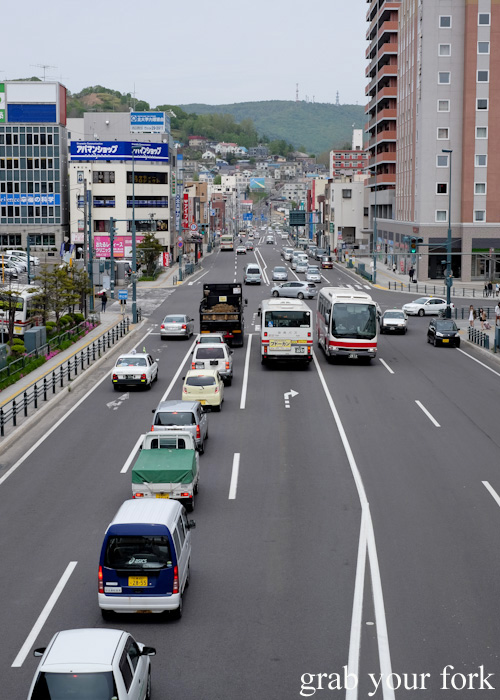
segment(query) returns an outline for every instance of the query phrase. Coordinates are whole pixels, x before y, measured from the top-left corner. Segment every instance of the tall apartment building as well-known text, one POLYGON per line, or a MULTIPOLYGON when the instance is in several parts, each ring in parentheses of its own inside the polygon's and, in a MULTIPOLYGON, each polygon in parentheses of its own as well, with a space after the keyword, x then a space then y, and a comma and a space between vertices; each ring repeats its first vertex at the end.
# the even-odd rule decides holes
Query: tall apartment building
MULTIPOLYGON (((452 265, 454 276, 464 281, 500 276, 500 203, 497 192, 500 175, 500 145, 496 136, 495 122, 500 114, 500 5, 494 0, 401 0, 399 9, 397 130, 396 151, 397 155, 395 209, 391 217, 379 211, 377 222, 379 250, 402 252, 408 251, 408 241, 413 235, 422 238, 424 244, 418 252, 418 279, 444 277, 446 248, 451 193, 452 265)), ((392 3, 378 1, 379 9, 392 3)))
POLYGON ((367 121, 365 128, 368 138, 369 166, 371 175, 367 183, 370 188, 370 206, 373 216, 376 204, 376 217, 393 218, 396 181, 396 130, 398 86, 398 17, 401 0, 366 0, 369 6, 367 14, 368 28, 366 36, 369 43, 366 53, 369 62, 366 72, 369 83, 365 89, 369 101, 366 107, 367 121))
POLYGON ((31 245, 48 249, 59 248, 68 234, 68 192, 66 122, 66 88, 57 82, 6 81, 0 84, 0 247, 26 247, 28 234, 31 245))

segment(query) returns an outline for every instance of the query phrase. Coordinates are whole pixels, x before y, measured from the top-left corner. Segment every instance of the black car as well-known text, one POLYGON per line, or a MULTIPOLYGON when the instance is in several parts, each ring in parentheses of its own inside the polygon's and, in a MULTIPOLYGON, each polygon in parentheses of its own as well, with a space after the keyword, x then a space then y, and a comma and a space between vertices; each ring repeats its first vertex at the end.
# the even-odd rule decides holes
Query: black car
POLYGON ((438 318, 430 319, 427 335, 427 341, 431 343, 435 346, 439 344, 447 345, 456 347, 460 347, 460 343, 459 330, 456 324, 452 319, 438 318))

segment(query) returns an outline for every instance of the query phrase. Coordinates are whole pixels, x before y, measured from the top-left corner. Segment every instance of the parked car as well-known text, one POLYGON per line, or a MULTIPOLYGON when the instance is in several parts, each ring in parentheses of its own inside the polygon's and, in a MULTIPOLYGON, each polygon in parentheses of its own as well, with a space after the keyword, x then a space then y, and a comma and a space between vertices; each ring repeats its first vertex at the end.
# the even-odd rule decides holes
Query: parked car
POLYGON ((460 347, 459 329, 455 322, 452 319, 440 318, 430 320, 427 332, 427 342, 431 343, 435 346, 439 344, 451 346, 460 347))
POLYGON ((209 406, 217 411, 221 410, 224 399, 224 383, 217 369, 198 369, 194 370, 189 370, 184 378, 184 382, 182 396, 182 401, 191 401, 195 400, 200 402, 202 406, 209 406))
POLYGON ((286 267, 282 266, 276 266, 273 268, 272 275, 272 280, 275 281, 287 281, 288 279, 288 273, 286 267))
POLYGON ((279 285, 274 286, 271 290, 272 297, 290 297, 302 299, 307 298, 314 298, 317 293, 317 289, 315 283, 296 281, 291 282, 285 282, 279 285))
POLYGON ((246 254, 246 251, 247 249, 245 245, 238 245, 236 249, 236 254, 238 255, 242 254, 246 254))
POLYGON ((187 315, 177 314, 169 314, 164 319, 160 327, 160 334, 161 340, 163 340, 170 336, 177 336, 189 338, 193 335, 195 322, 194 319, 187 315))
POLYGON ((4 254, 3 257, 4 261, 8 261, 15 265, 19 272, 27 272, 27 259, 22 258, 18 256, 9 254, 4 254))
POLYGON ((158 377, 158 364, 149 353, 139 353, 132 351, 132 352, 120 355, 117 360, 111 372, 112 383, 115 390, 119 390, 124 386, 141 386, 150 389, 153 383, 157 381, 158 377))
MULTIPOLYGON (((7 250, 4 252, 8 255, 14 255, 19 257, 27 261, 28 256, 26 251, 11 249, 13 250, 7 250)), ((40 260, 38 257, 30 255, 30 263, 36 266, 40 265, 40 260)))
POLYGON ((56 633, 47 647, 38 648, 33 651, 35 656, 42 657, 36 671, 28 696, 28 700, 67 698, 82 698, 128 700, 149 700, 151 696, 151 668, 150 657, 156 654, 156 649, 139 643, 126 631, 104 628, 64 630, 56 633))
POLYGON ((309 266, 306 271, 305 278, 307 282, 312 282, 321 283, 321 274, 319 268, 316 266, 309 266))
POLYGON ((387 309, 381 316, 379 320, 380 326, 380 333, 393 332, 406 333, 407 331, 408 321, 406 313, 400 309, 387 309))
MULTIPOLYGON (((402 309, 409 315, 416 315, 420 316, 429 315, 437 315, 441 311, 446 310, 447 304, 446 300, 436 297, 422 297, 403 305, 402 309)), ((451 308, 454 309, 454 304, 451 302, 451 308)))
POLYGON ((17 266, 13 263, 9 261, 4 259, 3 262, 0 257, 0 281, 3 276, 10 278, 8 279, 18 278, 20 272, 17 266))
POLYGON ((333 256, 323 255, 321 258, 321 267, 324 269, 332 269, 333 267, 333 256))

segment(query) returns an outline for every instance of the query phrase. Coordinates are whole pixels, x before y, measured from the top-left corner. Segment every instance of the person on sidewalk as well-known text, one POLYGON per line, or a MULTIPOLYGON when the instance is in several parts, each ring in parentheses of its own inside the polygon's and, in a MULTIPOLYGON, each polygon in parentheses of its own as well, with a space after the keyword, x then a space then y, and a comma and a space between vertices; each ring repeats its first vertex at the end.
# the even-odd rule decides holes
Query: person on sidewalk
POLYGON ((479 310, 479 318, 481 326, 481 330, 484 331, 485 327, 485 324, 487 320, 486 313, 482 307, 479 310))
POLYGON ((106 306, 108 298, 107 295, 105 291, 104 290, 101 296, 101 311, 104 312, 106 311, 106 306))
POLYGON ((476 316, 476 312, 473 306, 474 305, 470 305, 469 310, 469 325, 472 329, 474 327, 474 323, 476 316))
POLYGON ((488 295, 488 286, 487 282, 485 282, 483 290, 483 297, 487 297, 488 295))
POLYGON ((500 301, 497 301, 497 303, 495 307, 495 327, 500 326, 500 301))
POLYGON ((393 273, 396 273, 397 267, 395 261, 393 264, 392 270, 393 268, 393 273))
POLYGON ((414 271, 413 265, 412 265, 409 270, 409 274, 410 282, 412 282, 413 281, 414 271))
POLYGON ((495 289, 496 297, 499 297, 500 291, 500 284, 497 282, 495 285, 495 289))
POLYGON ((493 292, 493 285, 491 281, 489 281, 488 286, 488 296, 492 296, 493 292))

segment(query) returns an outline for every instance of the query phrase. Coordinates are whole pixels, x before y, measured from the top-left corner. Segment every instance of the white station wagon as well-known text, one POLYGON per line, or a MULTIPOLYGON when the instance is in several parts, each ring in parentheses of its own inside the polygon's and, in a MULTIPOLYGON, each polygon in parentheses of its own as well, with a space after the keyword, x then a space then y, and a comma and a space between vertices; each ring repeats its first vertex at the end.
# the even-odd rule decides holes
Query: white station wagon
POLYGON ((158 363, 147 353, 138 353, 132 350, 130 353, 124 354, 119 356, 112 370, 111 375, 112 383, 115 389, 118 390, 125 386, 142 386, 150 390, 152 385, 158 378, 158 363))

